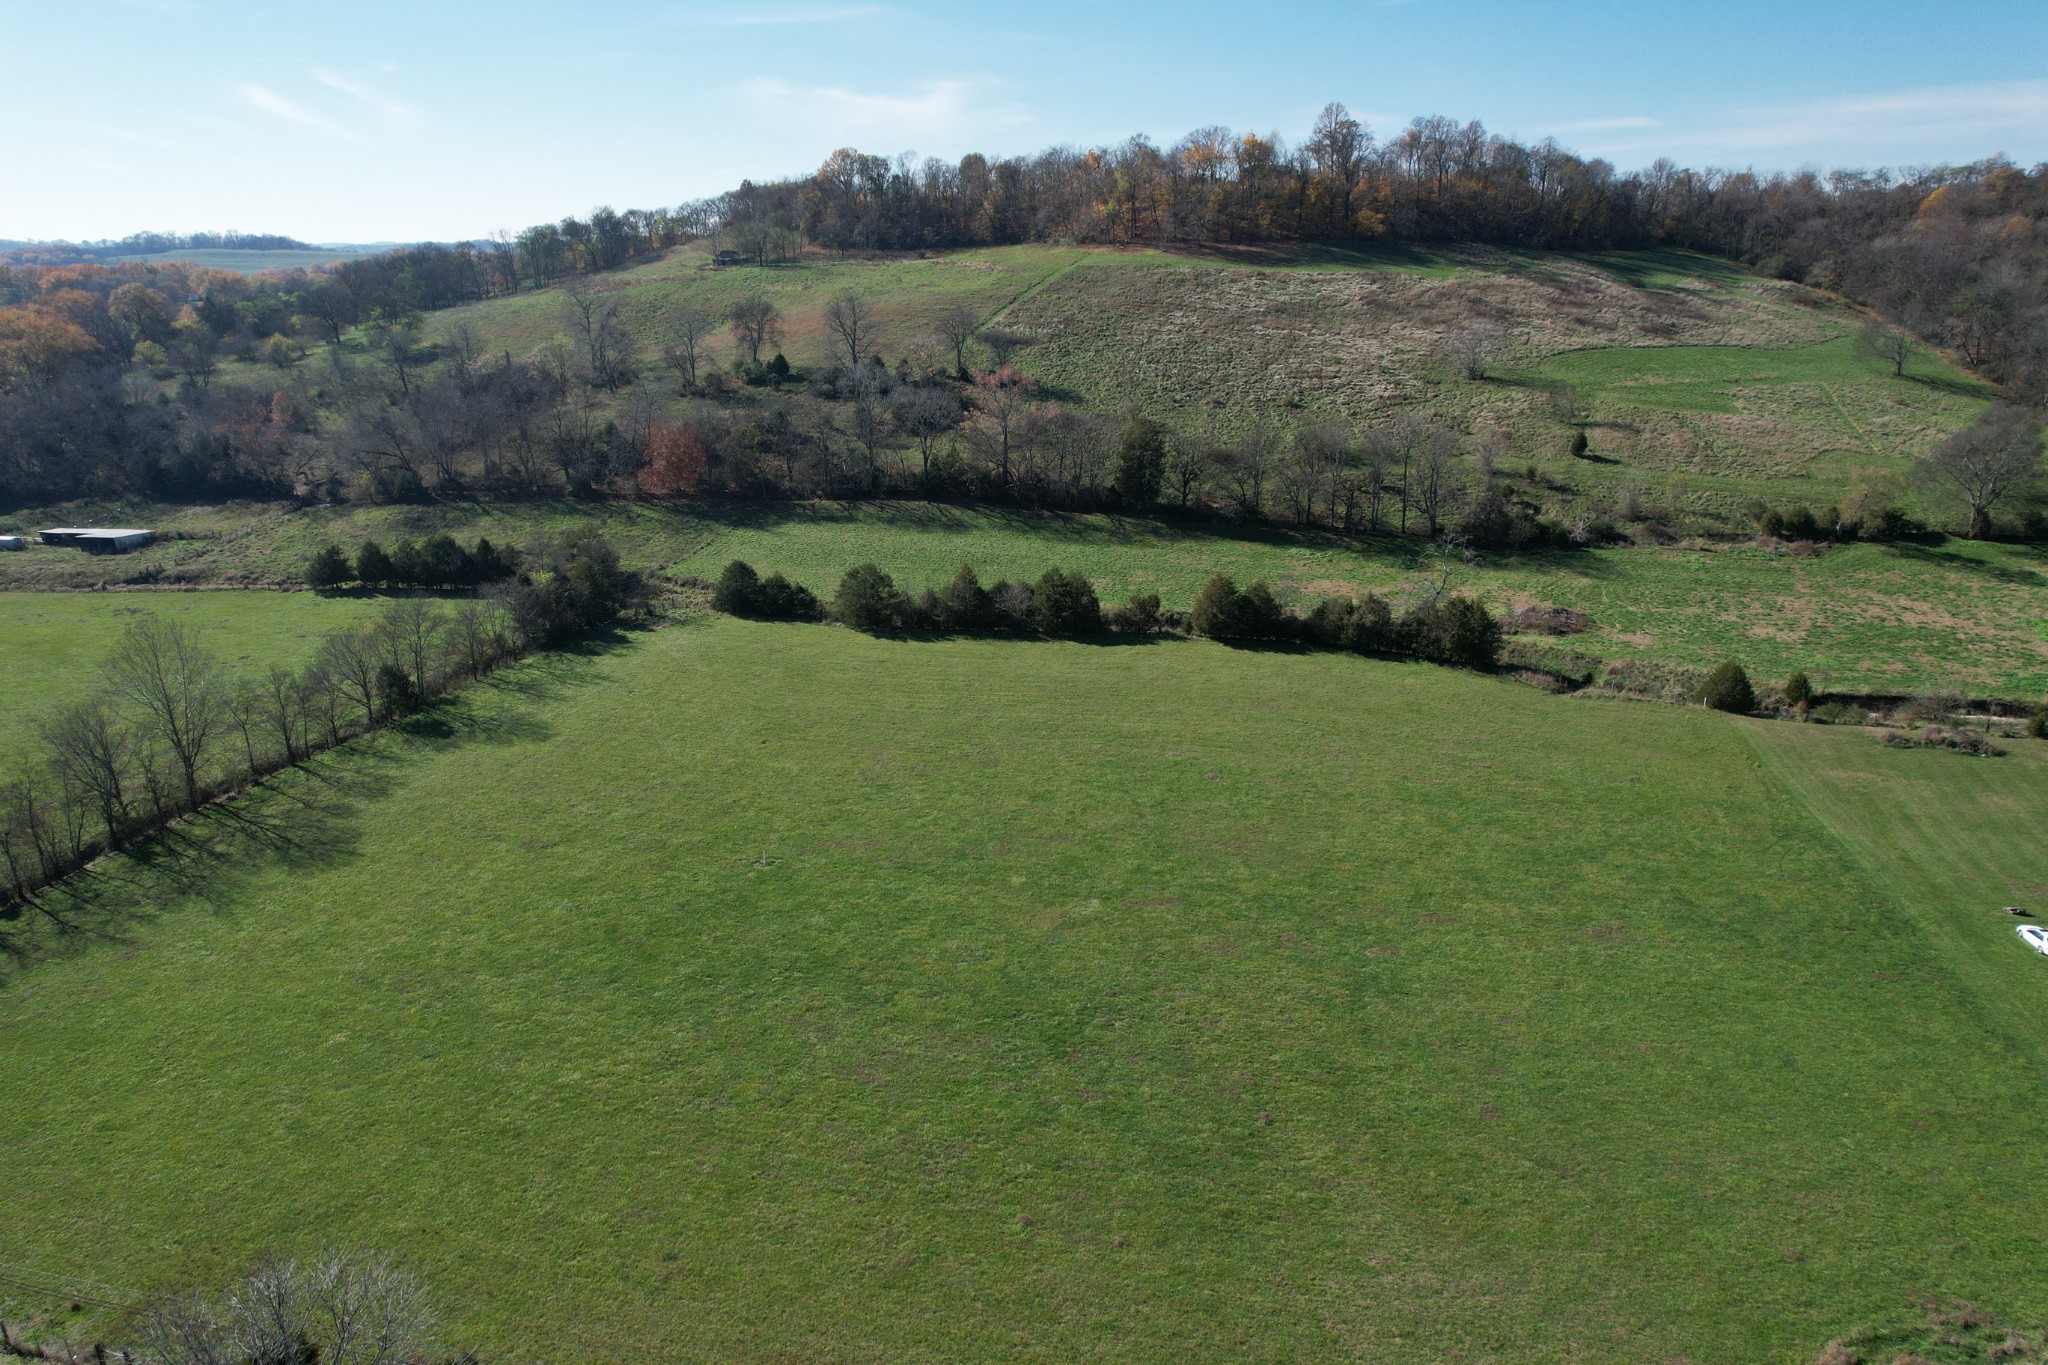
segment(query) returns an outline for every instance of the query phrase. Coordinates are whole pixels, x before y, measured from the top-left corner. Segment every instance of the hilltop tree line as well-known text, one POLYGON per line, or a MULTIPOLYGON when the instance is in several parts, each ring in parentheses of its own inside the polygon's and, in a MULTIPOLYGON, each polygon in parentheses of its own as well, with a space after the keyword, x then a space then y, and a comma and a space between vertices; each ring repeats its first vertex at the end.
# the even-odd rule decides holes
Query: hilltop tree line
MULTIPOLYGON (((780 353, 784 321, 764 295, 715 316, 685 307, 642 335, 591 276, 701 237, 767 262, 811 248, 864 251, 1045 240, 1200 244, 1324 238, 1481 242, 1576 249, 1673 245, 1714 251, 1864 300, 2028 398, 2040 399, 2048 369, 2048 167, 2026 172, 1998 160, 1911 173, 1773 176, 1681 170, 1664 161, 1629 176, 1546 143, 1530 148, 1445 119, 1422 119, 1384 142, 1333 105, 1301 144, 1207 128, 1177 143, 912 164, 842 150, 811 176, 741 188, 673 210, 592 213, 484 242, 412 247, 318 271, 248 277, 178 265, 0 266, 0 506, 132 492, 172 498, 291 494, 395 501, 459 489, 540 489, 746 496, 928 492, 1074 506, 1160 502, 1353 529, 1446 521, 1431 475, 1446 462, 1426 447, 1458 445, 1468 473, 1440 486, 1484 513, 1471 535, 1536 536, 1534 482, 1511 486, 1482 436, 1407 431, 1281 432, 1219 440, 1195 430, 1167 434, 1155 495, 1150 472, 1126 481, 1118 426, 1033 392, 1024 336, 949 315, 931 337, 884 336, 860 298, 836 300, 825 322, 839 355, 807 375, 780 353), (552 283, 565 295, 559 338, 524 355, 486 351, 463 332, 434 347, 423 340, 422 311, 552 283), (222 357, 258 363, 273 379, 216 382, 222 357), (725 404, 735 384, 765 390, 765 403, 725 404), (678 419, 674 396, 699 403, 678 419), (740 363, 714 363, 717 342, 740 363)), ((1454 363, 1484 372, 1484 337, 1446 338, 1454 363)), ((1988 509, 1971 507, 1968 526, 1988 526, 1988 509)))
POLYGON ((473 681, 513 657, 552 646, 601 626, 640 605, 644 588, 602 536, 578 530, 526 554, 531 571, 450 605, 414 596, 391 603, 376 622, 330 631, 303 669, 273 663, 259 672, 235 673, 195 629, 149 615, 131 624, 86 693, 43 717, 34 729, 39 741, 26 760, 0 775, 0 905, 35 905, 39 889, 200 809, 206 803, 368 731, 412 714, 438 696, 473 681))
POLYGON ((25 242, 11 245, 0 253, 0 265, 73 265, 122 257, 198 250, 301 251, 318 249, 312 245, 282 234, 245 233, 231 230, 215 232, 139 232, 120 239, 83 242, 25 242))

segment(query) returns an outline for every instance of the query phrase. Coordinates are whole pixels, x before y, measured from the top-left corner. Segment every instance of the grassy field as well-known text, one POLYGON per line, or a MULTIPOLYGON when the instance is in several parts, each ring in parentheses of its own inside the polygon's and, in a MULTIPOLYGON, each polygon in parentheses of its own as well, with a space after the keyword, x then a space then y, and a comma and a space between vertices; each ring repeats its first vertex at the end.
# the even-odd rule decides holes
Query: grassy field
POLYGON ((1170 644, 905 643, 724 620, 668 628, 514 669, 413 729, 329 757, 156 857, 108 865, 64 908, 90 930, 0 989, 0 1179, 11 1264, 105 1280, 123 1294, 228 1272, 262 1247, 338 1239, 389 1248, 426 1272, 453 1307, 454 1336, 500 1360, 621 1356, 739 1360, 1216 1359, 1800 1361, 1854 1325, 1918 1318, 1921 1295, 1959 1295, 2022 1322, 2048 1317, 2039 1265, 2048 1197, 2018 1159, 2043 1137, 2038 967, 1976 902, 2038 887, 2042 756, 1893 755, 1849 732, 1751 727, 1705 712, 1574 699, 1422 666, 1170 644), (1921 867, 1895 790, 1939 796, 1982 850, 1921 867))
MULTIPOLYGON (((199 509, 148 505, 65 509, 64 516, 162 526, 184 536, 116 561, 43 547, 0 557, 0 588, 80 588, 112 577, 232 585, 294 581, 312 552, 331 538, 353 549, 365 536, 419 538, 440 531, 516 544, 584 520, 599 525, 635 567, 712 578, 732 557, 793 574, 824 593, 854 564, 872 559, 913 587, 943 584, 965 560, 987 577, 1035 577, 1052 564, 1089 575, 1107 601, 1156 590, 1170 607, 1185 609, 1213 572, 1270 581, 1283 598, 1302 602, 1330 592, 1413 593, 1429 571, 1420 542, 1392 537, 1361 543, 1273 528, 907 503, 723 506, 551 501, 288 511, 271 504, 199 509)), ((1632 548, 1489 558, 1456 581, 1503 609, 1544 601, 1588 612, 1594 629, 1565 643, 1599 657, 1703 665, 1733 656, 1773 682, 1802 668, 1828 689, 1903 693, 1950 689, 2031 699, 2048 690, 2048 618, 2043 614, 2044 554, 2031 547, 1950 541, 1940 546, 1848 545, 1812 558, 1730 544, 1688 549, 1632 548)))
POLYGON ((19 759, 28 748, 31 728, 38 718, 67 701, 82 697, 128 624, 147 613, 189 624, 237 673, 260 675, 273 661, 296 666, 310 658, 324 632, 369 617, 378 607, 373 599, 262 592, 58 593, 0 592, 0 767, 19 759))

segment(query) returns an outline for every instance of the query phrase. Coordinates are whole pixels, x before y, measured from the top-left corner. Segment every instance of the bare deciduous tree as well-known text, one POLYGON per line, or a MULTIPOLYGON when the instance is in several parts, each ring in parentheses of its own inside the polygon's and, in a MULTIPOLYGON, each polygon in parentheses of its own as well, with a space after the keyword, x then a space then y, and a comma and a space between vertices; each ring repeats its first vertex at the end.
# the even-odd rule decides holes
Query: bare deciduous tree
POLYGON ((151 616, 132 624, 107 662, 105 674, 115 694, 133 705, 156 738, 170 751, 182 779, 188 804, 195 810, 200 802, 199 775, 210 745, 228 722, 228 686, 219 659, 204 647, 193 630, 183 624, 151 616))
POLYGON ((582 345, 590 383, 597 388, 614 391, 630 381, 636 360, 636 341, 622 317, 622 302, 616 294, 596 292, 576 283, 565 289, 570 326, 582 345))
POLYGON ((2030 416, 2019 406, 2001 404, 1986 411, 1975 424, 1941 442, 1919 465, 1920 476, 1934 487, 1960 496, 1967 509, 1967 536, 1978 539, 1989 532, 1991 513, 2001 500, 2034 484, 2041 475, 2042 437, 2030 416))
POLYGON ((1464 377, 1473 380, 1483 380, 1499 362, 1505 348, 1505 336, 1499 327, 1486 323, 1475 323, 1461 330, 1452 340, 1449 352, 1450 359, 1464 377))
POLYGON ((966 347, 979 329, 980 321, 976 313, 965 304, 956 304, 941 317, 935 328, 937 336, 953 355, 955 376, 963 381, 969 378, 965 357, 966 347))
POLYGON ((1175 432, 1168 437, 1163 483, 1175 491, 1178 504, 1183 510, 1188 509, 1210 473, 1209 452, 1200 438, 1175 432))
POLYGON ((929 476, 933 448, 938 439, 959 426, 963 415, 962 405, 957 396, 947 389, 926 385, 915 385, 898 390, 892 406, 892 416, 898 427, 917 442, 920 456, 920 477, 929 476))
POLYGON ((1904 332, 1880 321, 1873 320, 1858 330, 1857 337, 1857 348, 1859 352, 1892 366, 1894 377, 1902 377, 1904 365, 1911 355, 1912 347, 1910 340, 1904 332))
POLYGON ((386 1258, 359 1252, 327 1251, 308 1261, 286 1256, 268 1256, 232 1290, 218 1296, 189 1292, 166 1296, 146 1305, 139 1319, 140 1348, 155 1365, 232 1365, 236 1362, 278 1363, 317 1359, 324 1365, 393 1365, 425 1355, 438 1326, 422 1281, 386 1258))
POLYGON ((60 780, 88 794, 101 816, 109 848, 119 847, 121 827, 128 815, 127 786, 133 748, 132 739, 120 715, 100 698, 90 698, 66 706, 41 726, 41 735, 60 780))
POLYGON ((865 358, 872 353, 880 331, 880 324, 874 313, 873 305, 857 292, 849 291, 832 299, 827 305, 824 317, 827 329, 835 344, 836 358, 850 369, 859 369, 865 358))
POLYGON ((712 315, 698 305, 686 304, 674 313, 669 320, 667 332, 668 338, 662 352, 664 363, 676 377, 681 392, 687 394, 695 391, 699 384, 699 372, 711 334, 715 325, 712 315))
POLYGON ((1459 493, 1458 473, 1461 462, 1460 441, 1454 433, 1431 429, 1417 452, 1413 467, 1414 503, 1424 518, 1427 535, 1436 536, 1449 508, 1459 493))
POLYGON ((735 302, 729 313, 729 327, 737 343, 746 350, 750 364, 759 366, 760 352, 764 346, 780 341, 782 334, 780 312, 764 294, 752 293, 735 302))
POLYGON ((992 367, 999 370, 1009 366, 1017 351, 1029 345, 1034 340, 1028 333, 1000 327, 987 327, 978 332, 978 338, 990 353, 992 367))

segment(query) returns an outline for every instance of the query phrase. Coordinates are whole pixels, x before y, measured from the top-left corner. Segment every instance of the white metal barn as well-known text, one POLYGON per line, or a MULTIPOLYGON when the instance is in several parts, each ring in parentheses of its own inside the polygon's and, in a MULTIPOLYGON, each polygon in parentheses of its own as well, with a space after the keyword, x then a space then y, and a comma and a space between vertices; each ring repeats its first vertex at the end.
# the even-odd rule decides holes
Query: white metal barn
POLYGON ((155 539, 153 530, 130 528, 58 527, 39 531, 39 539, 46 545, 75 547, 90 553, 124 553, 144 547, 155 539))

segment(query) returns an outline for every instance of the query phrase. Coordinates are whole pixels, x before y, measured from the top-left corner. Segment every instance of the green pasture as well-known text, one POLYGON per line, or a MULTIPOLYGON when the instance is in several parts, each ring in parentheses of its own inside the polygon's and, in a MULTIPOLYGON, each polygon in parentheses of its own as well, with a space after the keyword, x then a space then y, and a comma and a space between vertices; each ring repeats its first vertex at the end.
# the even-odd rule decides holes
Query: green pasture
MULTIPOLYGON (((22 924, 0 996, 0 1177, 11 1265, 101 1281, 116 1296, 225 1277, 262 1249, 335 1241, 386 1248, 426 1274, 449 1309, 449 1341, 492 1357, 807 1360, 1416 1360, 1799 1362, 1855 1326, 1920 1319, 1923 1297, 1959 1296, 2020 1323, 2048 1317, 2040 1265, 2048 1199, 2021 1159, 2045 1135, 2038 1006, 2048 975, 1977 902, 2037 886, 2042 756, 1892 755, 1852 732, 1760 731, 1704 711, 1567 698, 1428 666, 1173 643, 904 642, 723 619, 641 633, 514 668, 405 730, 336 753, 189 827, 176 844, 105 865, 63 899, 68 939, 22 924), (1906 874, 1884 863, 1911 814, 1889 795, 1898 777, 2020 835, 1906 874)), ((0 1310, 93 1338, 105 1318, 0 1286, 0 1310)))
MULTIPOLYGON (((912 590, 943 585, 967 561, 985 578, 1035 579, 1051 565, 1088 575, 1106 601, 1157 591, 1169 608, 1186 610, 1209 575, 1268 581, 1283 599, 1306 605, 1331 592, 1412 598, 1434 583, 1441 568, 1419 540, 1389 536, 1365 540, 1216 521, 1076 515, 916 502, 745 504, 538 500, 292 510, 264 503, 192 509, 150 504, 65 509, 69 517, 163 526, 181 536, 118 559, 40 547, 0 558, 0 589, 80 587, 108 579, 225 585, 294 582, 320 545, 448 534, 518 546, 578 524, 596 525, 635 568, 712 580, 731 558, 787 573, 825 595, 854 564, 872 560, 912 590)), ((1849 545, 1809 557, 1739 545, 1692 549, 1638 547, 1482 557, 1476 568, 1456 568, 1451 584, 1506 611, 1538 601, 1583 610, 1592 629, 1558 643, 1595 657, 1709 665, 1732 656, 1770 682, 1802 669, 1830 690, 1903 693, 1949 690, 2033 699, 2048 691, 2048 617, 2043 608, 2048 562, 2035 547, 1951 540, 1938 545, 1849 545)))
POLYGON ((211 650, 236 672, 259 677, 273 662, 295 667, 309 660, 323 635, 338 627, 366 619, 377 609, 374 599, 294 593, 240 591, 63 593, 0 591, 0 765, 19 759, 28 750, 34 722, 65 703, 82 698, 95 685, 99 668, 132 622, 151 614, 194 627, 211 650))

